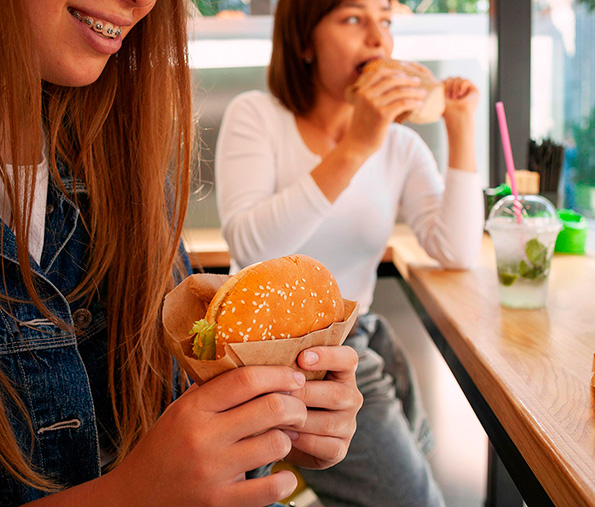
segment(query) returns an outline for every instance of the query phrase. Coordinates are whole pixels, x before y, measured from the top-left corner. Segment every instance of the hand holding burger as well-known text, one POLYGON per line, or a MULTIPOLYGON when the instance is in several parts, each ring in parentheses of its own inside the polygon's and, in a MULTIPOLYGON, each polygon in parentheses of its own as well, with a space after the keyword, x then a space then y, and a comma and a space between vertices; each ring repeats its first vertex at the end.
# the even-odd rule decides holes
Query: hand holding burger
MULTIPOLYGON (((420 124, 432 123, 438 121, 444 112, 445 108, 445 91, 443 83, 434 76, 428 68, 418 63, 387 59, 377 59, 362 63, 361 69, 362 77, 374 72, 382 68, 388 68, 409 77, 413 77, 419 79, 419 87, 425 90, 427 94, 422 104, 418 107, 412 110, 406 111, 396 116, 394 121, 400 123, 407 121, 411 123, 420 124)), ((353 86, 348 89, 346 97, 348 101, 354 102, 355 98, 355 94, 361 83, 361 77, 353 86)))

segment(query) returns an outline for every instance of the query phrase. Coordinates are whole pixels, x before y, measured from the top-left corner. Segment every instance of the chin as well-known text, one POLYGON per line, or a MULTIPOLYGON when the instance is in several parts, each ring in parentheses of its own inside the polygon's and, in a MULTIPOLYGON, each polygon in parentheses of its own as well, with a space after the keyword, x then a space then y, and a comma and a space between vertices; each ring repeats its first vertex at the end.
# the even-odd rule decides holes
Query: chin
POLYGON ((63 69, 59 72, 54 72, 50 73, 44 77, 44 80, 51 83, 59 86, 74 87, 82 87, 87 86, 97 81, 105 69, 106 61, 98 65, 88 66, 83 68, 79 67, 72 69, 63 69))

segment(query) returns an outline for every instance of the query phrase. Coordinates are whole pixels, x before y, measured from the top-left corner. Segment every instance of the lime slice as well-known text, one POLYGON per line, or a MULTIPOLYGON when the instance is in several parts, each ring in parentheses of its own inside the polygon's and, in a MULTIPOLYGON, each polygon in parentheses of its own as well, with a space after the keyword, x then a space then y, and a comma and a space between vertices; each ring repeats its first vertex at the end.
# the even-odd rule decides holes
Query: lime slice
POLYGON ((504 286, 510 286, 514 283, 517 278, 517 275, 508 273, 499 273, 499 279, 500 283, 504 286))

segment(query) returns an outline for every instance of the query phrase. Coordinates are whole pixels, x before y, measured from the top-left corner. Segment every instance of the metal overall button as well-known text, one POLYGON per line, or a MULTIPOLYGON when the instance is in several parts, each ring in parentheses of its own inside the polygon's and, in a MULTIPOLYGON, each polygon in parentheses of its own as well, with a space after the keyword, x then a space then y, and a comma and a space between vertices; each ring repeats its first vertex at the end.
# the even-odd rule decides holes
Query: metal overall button
POLYGON ((92 318, 91 312, 86 309, 82 308, 77 310, 73 313, 73 322, 76 328, 81 330, 87 328, 91 322, 92 318))

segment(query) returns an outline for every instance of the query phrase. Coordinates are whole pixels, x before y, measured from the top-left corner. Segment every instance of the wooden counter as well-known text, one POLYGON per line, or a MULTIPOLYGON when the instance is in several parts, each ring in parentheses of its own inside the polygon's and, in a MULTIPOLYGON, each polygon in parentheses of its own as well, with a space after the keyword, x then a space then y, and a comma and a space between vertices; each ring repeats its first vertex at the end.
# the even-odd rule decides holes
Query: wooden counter
POLYGON ((478 266, 467 272, 443 271, 424 253, 408 228, 398 226, 391 241, 395 264, 455 355, 554 504, 561 507, 595 506, 595 394, 590 386, 595 348, 595 259, 587 256, 555 255, 552 264, 547 304, 545 308, 537 310, 515 310, 502 307, 499 303, 495 256, 489 236, 484 237, 478 266))

